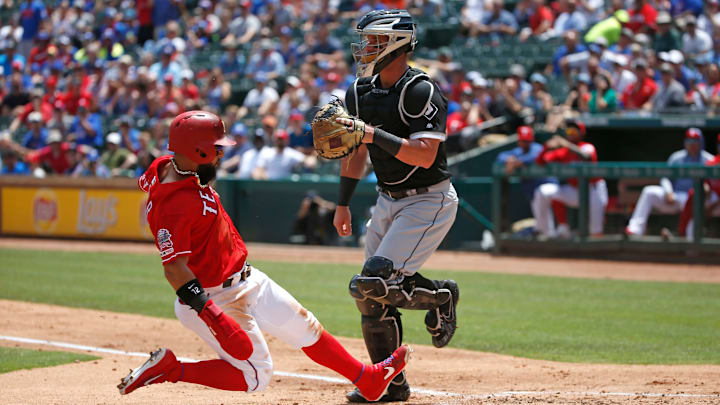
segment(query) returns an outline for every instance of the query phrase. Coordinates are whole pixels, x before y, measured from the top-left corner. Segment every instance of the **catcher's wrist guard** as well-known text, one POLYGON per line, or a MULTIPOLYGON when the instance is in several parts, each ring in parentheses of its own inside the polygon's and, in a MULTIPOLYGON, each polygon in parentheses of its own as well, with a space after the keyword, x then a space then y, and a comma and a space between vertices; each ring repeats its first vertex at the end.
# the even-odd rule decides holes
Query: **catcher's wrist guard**
POLYGON ((350 202, 351 198, 358 183, 359 179, 342 176, 340 178, 340 188, 338 201, 337 205, 342 206, 348 206, 350 202))
POLYGON ((402 145, 402 138, 398 137, 379 128, 374 128, 373 139, 372 143, 378 146, 382 149, 394 156, 396 156, 400 149, 402 145))
POLYGON ((176 291, 176 295, 186 304, 192 307, 196 312, 200 313, 205 306, 209 298, 201 285, 197 279, 193 279, 182 286, 176 291))

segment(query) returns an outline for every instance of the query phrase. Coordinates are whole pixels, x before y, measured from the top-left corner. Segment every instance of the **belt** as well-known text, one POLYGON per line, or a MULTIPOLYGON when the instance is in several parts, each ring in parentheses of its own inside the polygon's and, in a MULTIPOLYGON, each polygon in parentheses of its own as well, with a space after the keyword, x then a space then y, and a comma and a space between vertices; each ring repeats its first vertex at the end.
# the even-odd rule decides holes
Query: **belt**
POLYGON ((242 269, 239 273, 235 273, 234 277, 231 277, 225 280, 222 284, 222 288, 226 288, 232 286, 234 280, 244 281, 249 277, 251 272, 251 268, 250 264, 246 262, 243 266, 243 271, 242 269))
POLYGON ((392 191, 382 188, 378 188, 379 192, 383 193, 387 195, 396 200, 411 196, 423 194, 429 192, 429 187, 419 187, 421 188, 392 191))

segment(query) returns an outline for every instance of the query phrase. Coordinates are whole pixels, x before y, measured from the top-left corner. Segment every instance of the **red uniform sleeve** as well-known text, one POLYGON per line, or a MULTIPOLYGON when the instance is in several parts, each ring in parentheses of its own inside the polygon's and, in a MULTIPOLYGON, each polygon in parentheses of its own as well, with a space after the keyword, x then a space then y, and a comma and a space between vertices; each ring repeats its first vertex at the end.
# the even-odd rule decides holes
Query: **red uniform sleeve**
POLYGON ((544 149, 538 157, 536 163, 541 165, 546 163, 557 162, 562 162, 566 161, 568 150, 567 148, 561 148, 557 149, 551 150, 544 149))
POLYGON ((163 216, 157 220, 157 225, 154 230, 154 234, 156 245, 160 253, 163 264, 170 263, 179 256, 191 254, 191 234, 192 222, 191 217, 186 215, 172 214, 174 215, 163 216))

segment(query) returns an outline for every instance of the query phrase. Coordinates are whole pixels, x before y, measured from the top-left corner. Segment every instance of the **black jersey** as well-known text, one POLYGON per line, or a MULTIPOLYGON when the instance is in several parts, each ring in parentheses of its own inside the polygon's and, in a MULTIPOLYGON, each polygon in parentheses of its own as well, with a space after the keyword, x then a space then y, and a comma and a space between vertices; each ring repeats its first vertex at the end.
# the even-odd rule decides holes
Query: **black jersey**
POLYGON ((366 144, 380 187, 393 191, 430 186, 451 177, 447 167, 445 144, 446 135, 447 101, 436 84, 421 70, 411 68, 401 77, 395 85, 387 89, 381 88, 379 76, 357 79, 346 92, 345 104, 350 114, 373 126, 378 127, 396 136, 407 139, 432 138, 441 140, 435 160, 429 169, 408 165, 374 144, 366 144))

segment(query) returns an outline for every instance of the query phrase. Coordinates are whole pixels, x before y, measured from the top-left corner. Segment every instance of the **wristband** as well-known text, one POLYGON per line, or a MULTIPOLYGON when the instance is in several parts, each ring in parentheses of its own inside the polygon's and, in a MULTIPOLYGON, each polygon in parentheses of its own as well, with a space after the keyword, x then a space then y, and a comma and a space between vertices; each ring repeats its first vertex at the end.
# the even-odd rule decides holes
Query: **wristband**
POLYGON ((348 206, 355 189, 359 180, 358 179, 342 176, 340 178, 340 189, 338 201, 337 205, 342 206, 348 206))
POLYGON ((192 307, 196 312, 200 313, 204 308, 209 298, 208 297, 203 288, 197 279, 193 279, 179 288, 176 292, 176 295, 186 304, 192 307))
POLYGON ((374 130, 372 143, 394 156, 396 156, 399 151, 402 144, 402 138, 398 137, 379 128, 375 128, 374 130))

